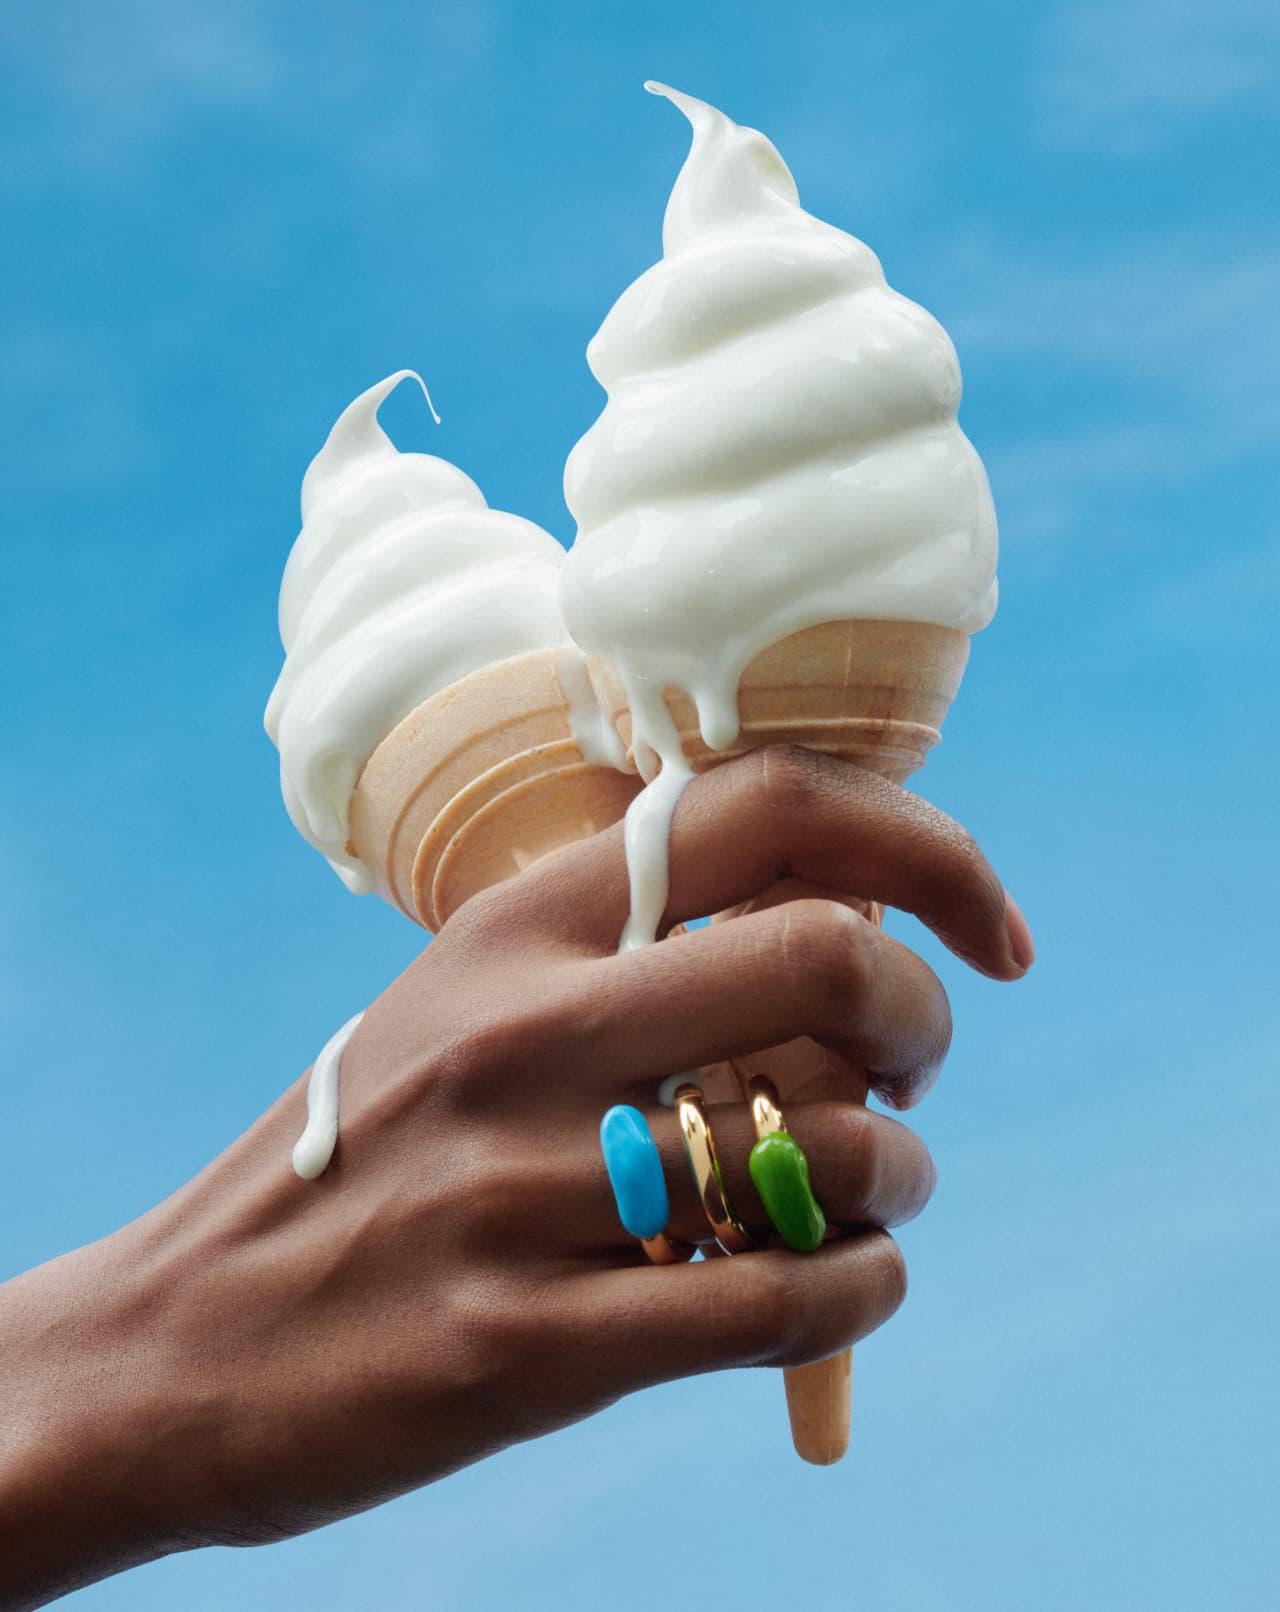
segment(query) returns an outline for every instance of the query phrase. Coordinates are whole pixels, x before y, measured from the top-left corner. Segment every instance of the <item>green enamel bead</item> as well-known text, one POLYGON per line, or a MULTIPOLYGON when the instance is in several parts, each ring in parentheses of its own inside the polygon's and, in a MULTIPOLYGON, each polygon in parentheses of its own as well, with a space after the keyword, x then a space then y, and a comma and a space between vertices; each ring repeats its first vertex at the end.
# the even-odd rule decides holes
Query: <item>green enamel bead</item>
POLYGON ((788 1247, 801 1252, 813 1252, 822 1244, 825 1230, 825 1218, 810 1189, 808 1164, 803 1151, 788 1132, 774 1132, 763 1137, 754 1146, 749 1158, 750 1176, 770 1219, 788 1247))

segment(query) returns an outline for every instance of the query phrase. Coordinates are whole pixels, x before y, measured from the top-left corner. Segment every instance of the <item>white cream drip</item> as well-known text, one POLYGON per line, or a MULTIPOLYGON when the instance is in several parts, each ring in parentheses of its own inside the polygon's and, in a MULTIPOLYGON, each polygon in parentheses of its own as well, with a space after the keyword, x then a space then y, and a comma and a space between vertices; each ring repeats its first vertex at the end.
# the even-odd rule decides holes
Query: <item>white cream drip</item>
POLYGON ((624 822, 624 838, 630 885, 630 913, 619 944, 619 953, 653 944, 668 900, 668 845, 672 819, 681 796, 694 774, 684 762, 664 763, 661 770, 629 805, 624 822))
POLYGON ((557 658, 557 677, 565 700, 570 731, 586 764, 610 767, 623 772, 634 772, 619 734, 602 709, 590 677, 586 656, 576 646, 570 645, 559 651, 557 658))
POLYGON ((266 709, 265 726, 280 750, 282 791, 291 820, 356 894, 372 888, 370 873, 348 850, 348 804, 362 767, 382 739, 420 703, 475 670, 528 651, 570 644, 555 599, 563 550, 551 535, 516 515, 490 509, 476 484, 454 465, 430 455, 400 452, 377 424, 377 409, 393 389, 416 372, 403 369, 373 386, 344 410, 305 476, 302 491, 303 526, 286 565, 280 596, 280 630, 287 657, 266 709))
POLYGON ((313 1064, 307 1090, 307 1124, 293 1150, 292 1159, 294 1171, 304 1180, 315 1180, 324 1172, 331 1160, 338 1135, 340 1071, 342 1057, 351 1038, 365 1015, 363 1010, 348 1020, 327 1042, 313 1064))

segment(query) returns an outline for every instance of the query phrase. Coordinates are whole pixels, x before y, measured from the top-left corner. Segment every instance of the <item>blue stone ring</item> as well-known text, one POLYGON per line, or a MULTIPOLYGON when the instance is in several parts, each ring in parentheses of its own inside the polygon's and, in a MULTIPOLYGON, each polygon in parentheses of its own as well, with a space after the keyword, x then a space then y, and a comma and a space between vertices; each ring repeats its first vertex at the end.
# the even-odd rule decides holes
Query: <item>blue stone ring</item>
POLYGON ((656 1264, 670 1264, 690 1258, 694 1248, 674 1244, 665 1230, 671 1212, 660 1156, 646 1120, 639 1110, 629 1105, 615 1105, 604 1114, 600 1126, 601 1149, 621 1222, 629 1234, 638 1239, 649 1259, 656 1264))

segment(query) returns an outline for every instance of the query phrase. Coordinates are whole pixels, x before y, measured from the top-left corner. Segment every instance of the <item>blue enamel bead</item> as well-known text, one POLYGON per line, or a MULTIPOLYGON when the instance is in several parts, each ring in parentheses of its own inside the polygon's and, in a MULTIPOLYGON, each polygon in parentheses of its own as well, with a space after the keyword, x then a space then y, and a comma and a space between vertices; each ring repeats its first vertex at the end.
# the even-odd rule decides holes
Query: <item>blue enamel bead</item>
POLYGON ((637 1108, 618 1104, 605 1112, 600 1125, 600 1138, 604 1160, 622 1224, 632 1236, 643 1239, 655 1236, 665 1228, 670 1214, 668 1197, 660 1157, 646 1121, 637 1108))

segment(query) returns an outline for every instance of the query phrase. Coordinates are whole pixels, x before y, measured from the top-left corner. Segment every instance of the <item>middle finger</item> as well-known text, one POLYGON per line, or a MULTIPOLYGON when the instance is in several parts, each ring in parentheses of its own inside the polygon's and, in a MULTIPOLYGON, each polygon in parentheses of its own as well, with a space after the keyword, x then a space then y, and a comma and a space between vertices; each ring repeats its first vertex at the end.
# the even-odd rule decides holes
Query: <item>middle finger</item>
POLYGON ((655 1083, 672 1073, 739 1057, 807 1035, 866 1071, 869 1086, 894 1107, 910 1107, 934 1081, 950 1043, 951 1018, 945 991, 928 964, 877 927, 839 902, 808 899, 737 917, 697 933, 672 936, 654 946, 588 963, 574 962, 563 1014, 574 1040, 575 1093, 620 1091, 640 1106, 652 1100, 655 1083))

